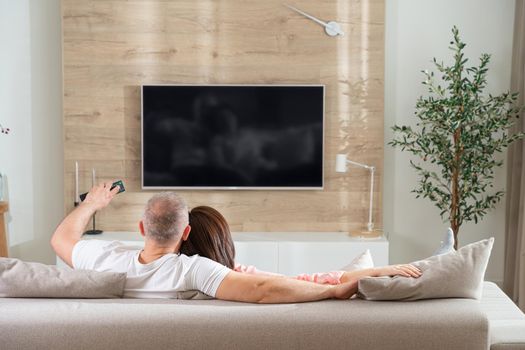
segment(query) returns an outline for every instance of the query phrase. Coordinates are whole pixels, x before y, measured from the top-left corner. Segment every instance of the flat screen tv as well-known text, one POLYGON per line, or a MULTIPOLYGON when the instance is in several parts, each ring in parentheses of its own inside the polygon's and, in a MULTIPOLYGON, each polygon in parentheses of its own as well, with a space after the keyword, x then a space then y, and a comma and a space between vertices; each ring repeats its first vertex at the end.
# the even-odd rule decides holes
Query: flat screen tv
POLYGON ((323 164, 324 86, 320 85, 143 85, 142 90, 142 188, 147 189, 323 189, 323 164))

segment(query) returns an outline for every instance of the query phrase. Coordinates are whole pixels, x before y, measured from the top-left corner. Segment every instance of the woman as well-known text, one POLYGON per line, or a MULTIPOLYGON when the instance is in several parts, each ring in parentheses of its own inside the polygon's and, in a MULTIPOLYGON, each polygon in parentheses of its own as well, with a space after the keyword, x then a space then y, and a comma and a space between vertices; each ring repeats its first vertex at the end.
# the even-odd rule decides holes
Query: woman
MULTIPOLYGON (((282 275, 258 270, 254 267, 241 265, 235 263, 235 249, 228 224, 222 214, 213 208, 208 206, 199 206, 192 209, 189 214, 189 220, 191 228, 191 233, 188 238, 182 245, 180 251, 181 253, 189 256, 197 254, 218 262, 238 272, 253 274, 261 274, 286 277, 282 275)), ((324 273, 304 274, 293 278, 323 284, 338 284, 365 277, 392 276, 397 275, 416 278, 421 275, 421 271, 417 268, 411 265, 394 265, 389 266, 353 271, 333 271, 324 273)))

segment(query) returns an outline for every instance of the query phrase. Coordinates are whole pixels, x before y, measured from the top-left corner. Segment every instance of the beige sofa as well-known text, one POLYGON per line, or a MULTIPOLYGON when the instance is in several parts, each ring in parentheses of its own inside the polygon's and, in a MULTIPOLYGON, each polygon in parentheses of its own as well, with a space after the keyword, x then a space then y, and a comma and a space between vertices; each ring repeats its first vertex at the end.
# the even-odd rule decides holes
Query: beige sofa
POLYGON ((376 302, 360 300, 340 301, 332 300, 313 303, 270 305, 259 305, 208 300, 87 299, 83 300, 49 299, 0 299, 0 349, 243 349, 423 349, 525 349, 525 316, 495 284, 486 282, 482 302, 465 299, 448 299, 407 302, 376 302))

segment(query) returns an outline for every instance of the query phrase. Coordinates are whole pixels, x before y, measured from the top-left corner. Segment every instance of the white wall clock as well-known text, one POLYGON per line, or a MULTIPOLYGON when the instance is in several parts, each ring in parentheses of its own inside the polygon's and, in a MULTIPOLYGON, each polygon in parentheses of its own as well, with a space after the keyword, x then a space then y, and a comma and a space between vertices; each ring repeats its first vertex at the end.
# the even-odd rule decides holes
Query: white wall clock
POLYGON ((317 23, 323 26, 325 29, 326 34, 333 37, 339 35, 343 36, 344 32, 342 31, 341 27, 337 22, 333 21, 325 22, 307 13, 292 6, 287 4, 283 4, 283 5, 296 12, 317 23))

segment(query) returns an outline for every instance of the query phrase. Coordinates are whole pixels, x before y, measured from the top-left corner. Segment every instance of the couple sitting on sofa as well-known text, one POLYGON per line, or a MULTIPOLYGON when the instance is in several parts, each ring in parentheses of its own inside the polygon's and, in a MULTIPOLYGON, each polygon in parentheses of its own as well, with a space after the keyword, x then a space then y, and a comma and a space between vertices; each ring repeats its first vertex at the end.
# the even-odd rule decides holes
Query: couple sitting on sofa
POLYGON ((92 188, 85 200, 63 220, 51 238, 52 247, 60 258, 75 269, 87 269, 101 271, 126 272, 127 276, 124 296, 139 298, 174 298, 178 292, 198 290, 212 297, 225 300, 264 303, 305 302, 332 298, 347 299, 356 293, 358 279, 369 276, 403 276, 409 278, 418 278, 422 272, 413 265, 399 265, 353 271, 339 271, 310 275, 302 275, 295 278, 284 278, 280 275, 262 272, 250 267, 236 266, 234 260, 235 251, 227 223, 219 212, 209 207, 196 207, 189 213, 184 200, 173 192, 167 192, 154 195, 146 205, 143 217, 139 224, 140 233, 146 238, 143 250, 127 246, 118 241, 80 240, 84 229, 93 214, 107 206, 118 191, 118 187, 111 190, 111 183, 103 183, 92 188))

